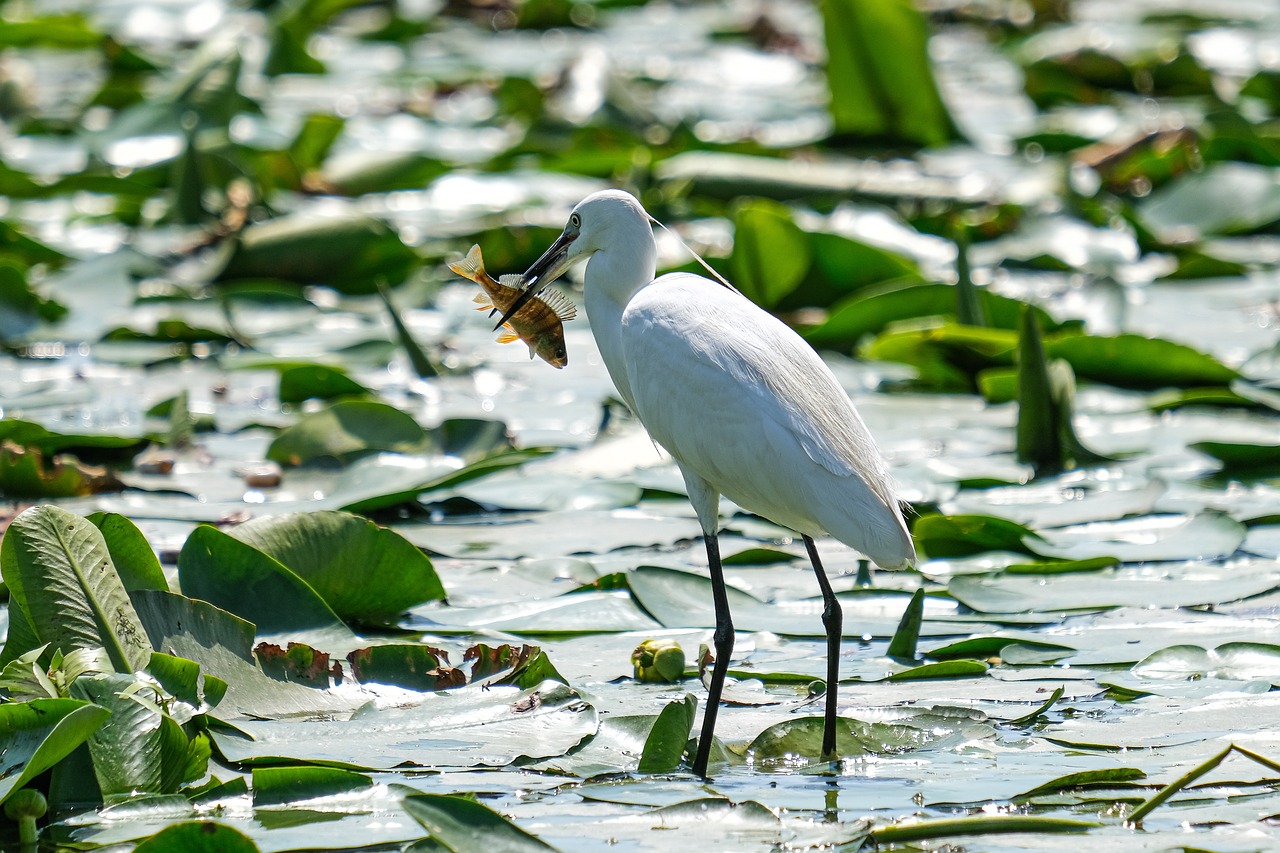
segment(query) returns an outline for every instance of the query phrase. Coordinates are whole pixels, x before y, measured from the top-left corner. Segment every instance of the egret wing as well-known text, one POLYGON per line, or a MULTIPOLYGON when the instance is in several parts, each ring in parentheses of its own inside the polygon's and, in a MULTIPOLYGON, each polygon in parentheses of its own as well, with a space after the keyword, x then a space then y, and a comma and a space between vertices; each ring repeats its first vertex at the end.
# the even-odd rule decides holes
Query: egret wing
POLYGON ((652 436, 678 460, 742 506, 809 534, 818 526, 861 548, 888 528, 898 552, 910 547, 892 494, 891 479, 869 433, 844 392, 816 353, 788 327, 741 296, 696 275, 674 274, 658 279, 633 297, 623 317, 622 332, 629 381, 638 415, 652 436), (854 534, 841 535, 835 514, 856 516, 854 534))

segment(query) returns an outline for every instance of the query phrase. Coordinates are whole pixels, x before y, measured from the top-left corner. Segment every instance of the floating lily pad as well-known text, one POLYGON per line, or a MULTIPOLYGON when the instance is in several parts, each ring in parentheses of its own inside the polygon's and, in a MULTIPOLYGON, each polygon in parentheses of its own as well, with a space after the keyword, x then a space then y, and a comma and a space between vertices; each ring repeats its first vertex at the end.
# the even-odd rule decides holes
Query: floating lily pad
POLYGON ((596 710, 565 684, 546 682, 526 690, 506 685, 463 688, 439 694, 425 693, 416 705, 392 708, 366 708, 348 719, 243 721, 237 724, 252 740, 215 733, 215 739, 222 753, 233 760, 271 764, 278 757, 372 769, 387 769, 408 764, 429 767, 502 767, 520 758, 539 759, 563 754, 597 731, 596 710))
POLYGON ((335 403, 326 409, 303 417, 298 423, 282 432, 272 443, 266 457, 283 465, 301 465, 318 460, 329 459, 344 463, 378 452, 416 453, 426 449, 429 439, 424 429, 407 413, 381 402, 348 400, 335 403))

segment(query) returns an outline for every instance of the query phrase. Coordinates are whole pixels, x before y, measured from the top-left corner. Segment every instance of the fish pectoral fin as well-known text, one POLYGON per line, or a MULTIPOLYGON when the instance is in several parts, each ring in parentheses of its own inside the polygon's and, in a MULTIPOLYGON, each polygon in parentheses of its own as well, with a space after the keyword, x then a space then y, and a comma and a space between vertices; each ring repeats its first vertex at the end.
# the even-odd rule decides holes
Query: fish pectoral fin
POLYGON ((508 332, 501 333, 496 341, 503 344, 507 344, 515 341, 519 339, 519 336, 514 332, 508 332))

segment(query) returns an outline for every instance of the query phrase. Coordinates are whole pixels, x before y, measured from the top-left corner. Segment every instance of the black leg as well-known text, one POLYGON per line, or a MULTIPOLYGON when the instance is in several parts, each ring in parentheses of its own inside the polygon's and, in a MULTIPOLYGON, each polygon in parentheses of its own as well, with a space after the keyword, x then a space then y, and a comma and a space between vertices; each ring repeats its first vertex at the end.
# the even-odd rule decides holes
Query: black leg
POLYGON ((734 630, 728 603, 717 538, 715 534, 704 535, 709 562, 716 622, 714 637, 715 660, 704 714, 704 718, 693 768, 694 774, 707 779, 707 767, 721 695, 734 643, 734 630))
POLYGON ((823 623, 827 634, 827 674, 826 697, 822 760, 827 761, 837 759, 836 746, 837 695, 839 675, 839 657, 842 632, 842 611, 821 563, 814 540, 805 534, 803 539, 824 599, 823 623))

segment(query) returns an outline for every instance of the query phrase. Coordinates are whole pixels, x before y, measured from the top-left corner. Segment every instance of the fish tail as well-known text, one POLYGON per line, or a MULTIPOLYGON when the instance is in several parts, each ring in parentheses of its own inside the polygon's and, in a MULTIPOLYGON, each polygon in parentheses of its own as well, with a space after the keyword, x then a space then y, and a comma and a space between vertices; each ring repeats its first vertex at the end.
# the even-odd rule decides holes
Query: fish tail
POLYGON ((485 274, 485 270, 481 250, 478 245, 473 245, 464 259, 456 262, 449 263, 449 268, 455 273, 476 282, 485 274))

